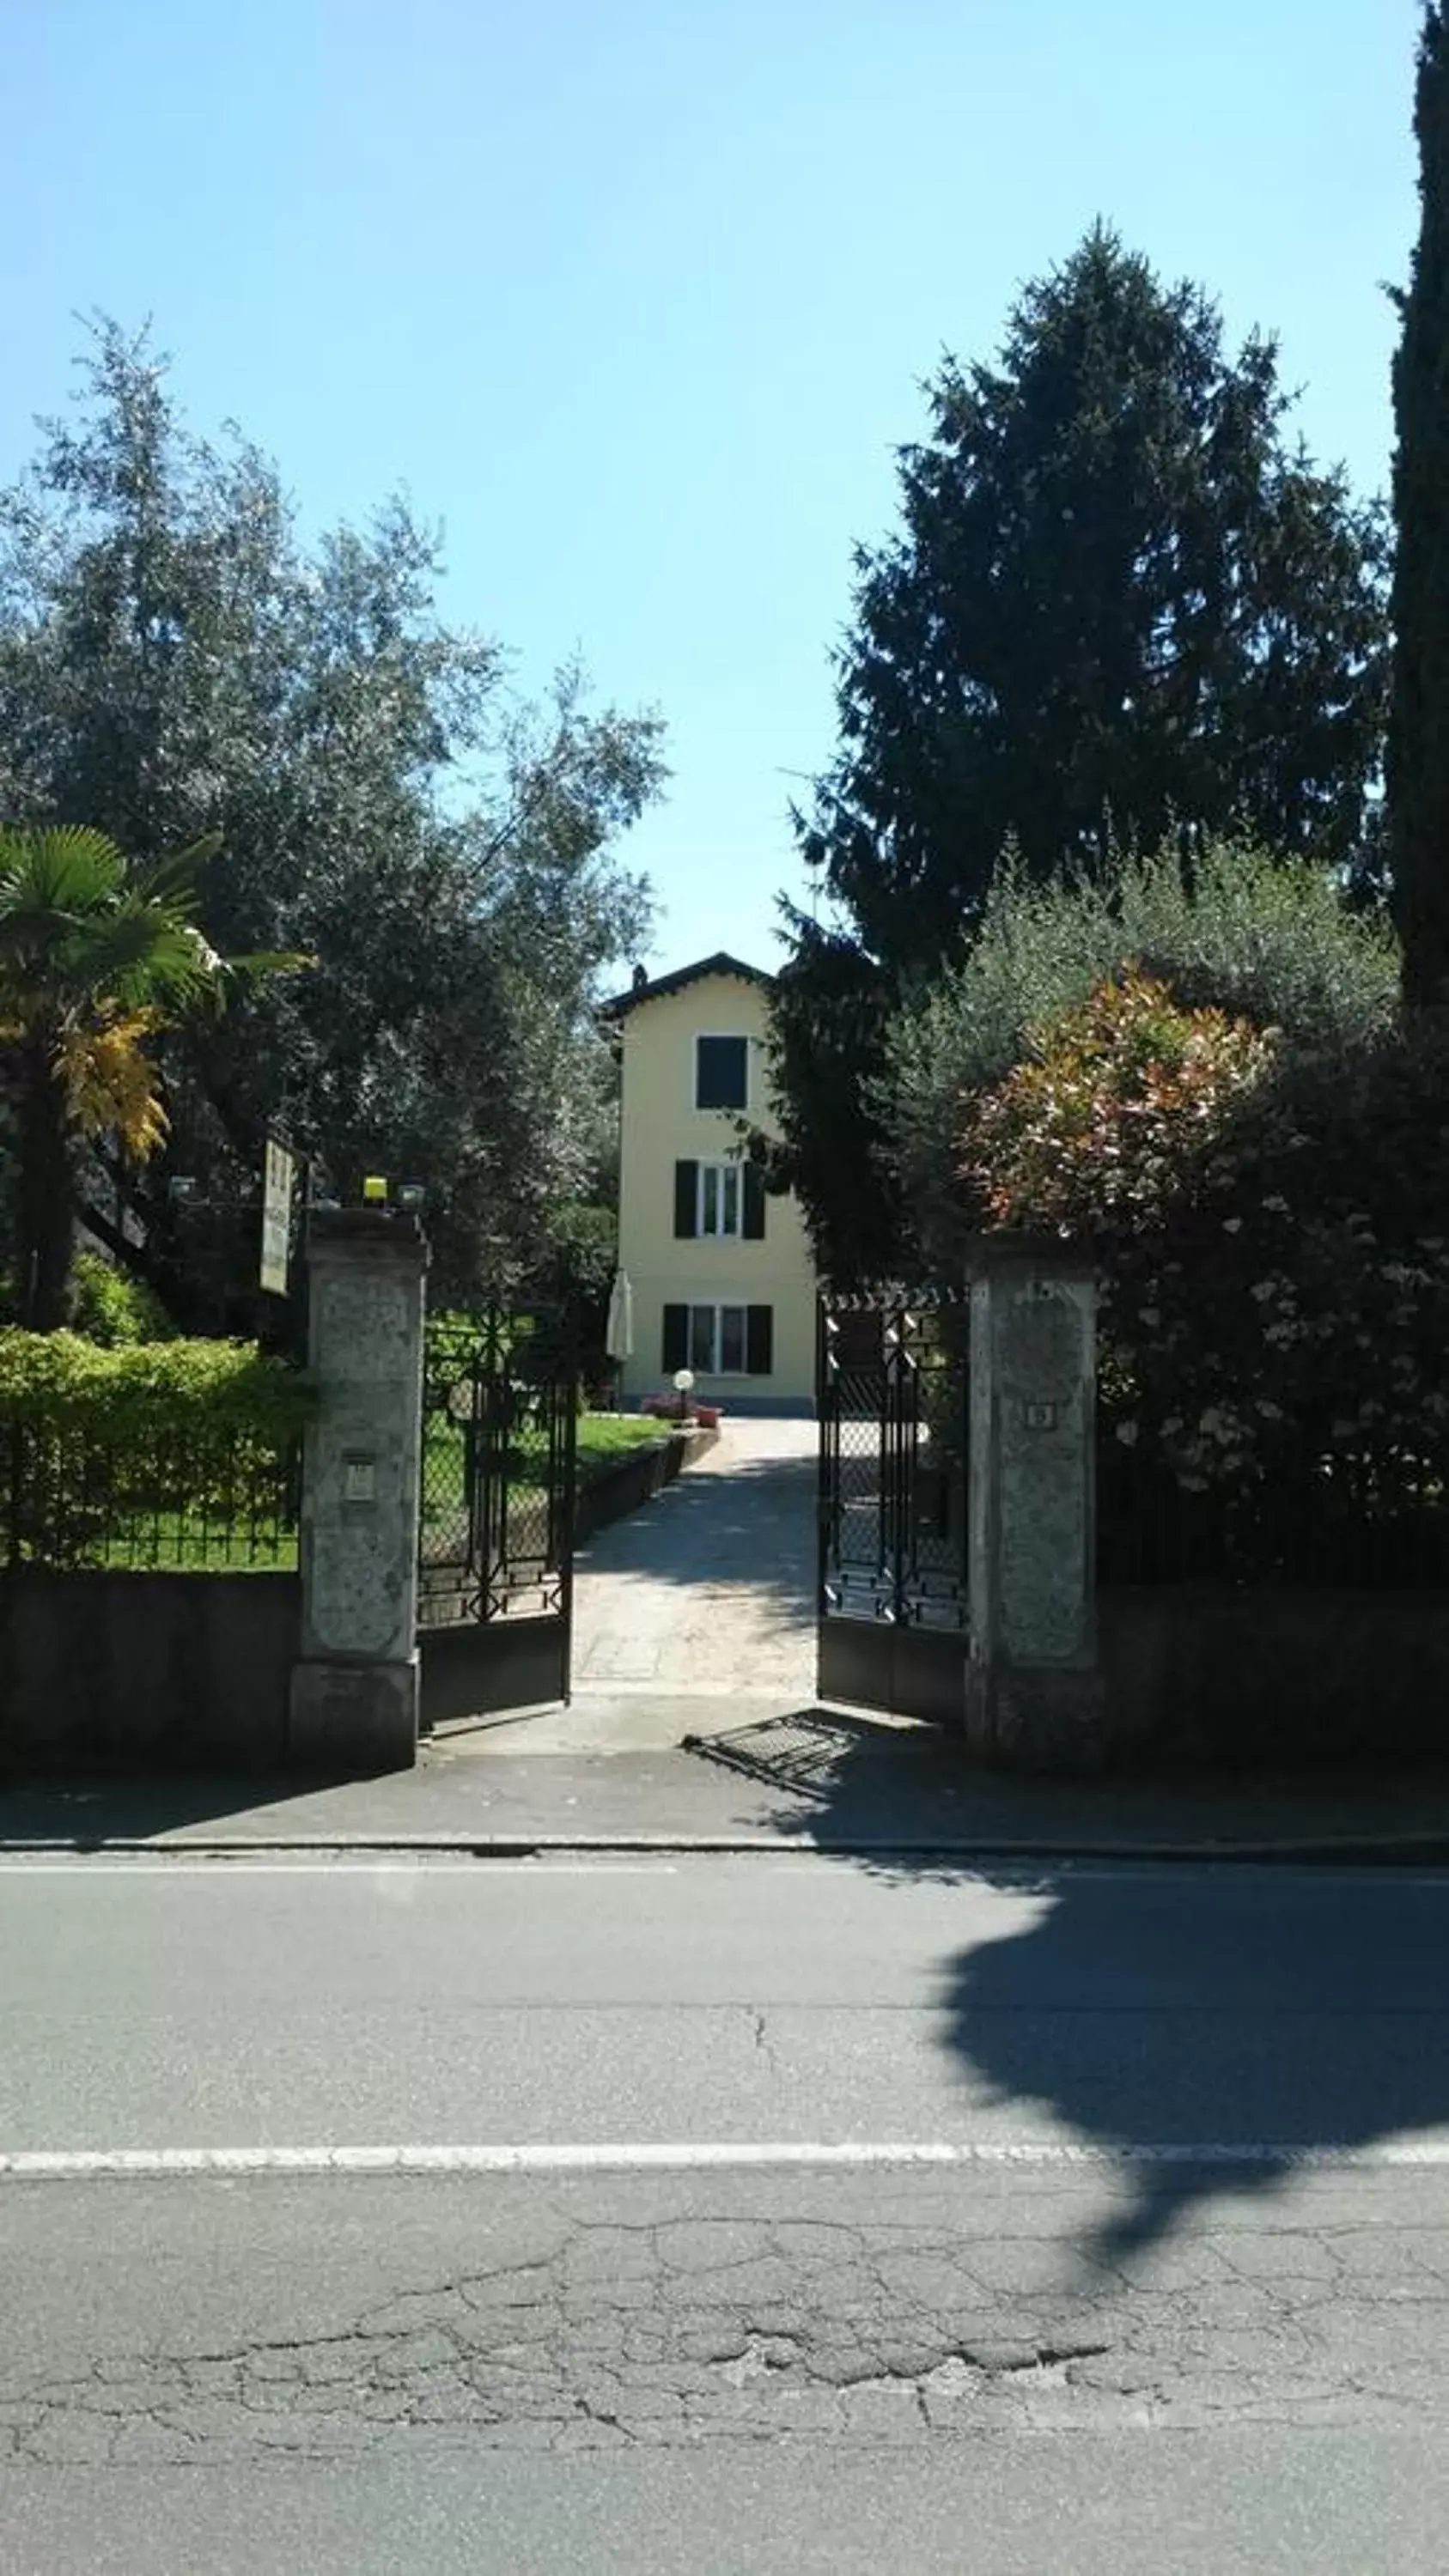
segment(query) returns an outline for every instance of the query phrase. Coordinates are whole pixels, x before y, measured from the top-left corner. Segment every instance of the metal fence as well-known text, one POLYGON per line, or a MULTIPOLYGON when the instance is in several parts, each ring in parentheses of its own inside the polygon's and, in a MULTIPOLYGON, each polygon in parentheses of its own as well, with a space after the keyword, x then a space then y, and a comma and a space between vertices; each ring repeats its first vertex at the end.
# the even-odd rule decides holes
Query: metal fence
POLYGON ((1316 1589, 1431 1589, 1449 1586, 1449 1453, 1426 1446, 1424 1454, 1337 1456, 1310 1437, 1282 1444, 1258 1471, 1199 1491, 1185 1483, 1161 1454, 1121 1441, 1107 1407, 1099 1417, 1097 1492, 1098 1574, 1104 1584, 1191 1584, 1316 1589))
POLYGON ((301 1439, 270 1437, 254 1428, 205 1421, 189 1431, 169 1418, 161 1428, 113 1437, 88 1424, 0 1421, 0 1575, 24 1568, 150 1572, 291 1571, 297 1566, 301 1475, 301 1439))

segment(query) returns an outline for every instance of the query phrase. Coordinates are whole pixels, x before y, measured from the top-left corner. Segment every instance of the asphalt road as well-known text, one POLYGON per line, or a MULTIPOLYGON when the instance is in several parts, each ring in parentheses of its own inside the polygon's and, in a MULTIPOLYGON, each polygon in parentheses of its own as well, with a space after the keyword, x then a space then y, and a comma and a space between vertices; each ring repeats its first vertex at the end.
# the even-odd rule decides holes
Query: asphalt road
POLYGON ((627 1864, 14 1863, 0 1871, 0 2151, 42 2156, 47 2179, 0 2179, 0 2561, 9 2576, 60 2570, 522 2568, 960 2567, 988 2571, 1442 2568, 1449 2380, 1449 1876, 1321 1870, 1076 1870, 1035 1878, 897 1872, 798 1858, 627 1864), (315 2149, 401 2151, 404 2173, 293 2170, 315 2149), (201 2149, 270 2149, 260 2172, 203 2175, 184 2162, 201 2149), (487 2170, 487 2147, 522 2150, 517 2171, 487 2170))
POLYGON ((1073 2137, 1191 2142, 1369 2140, 1390 2129, 1449 2140, 1449 2062, 1441 2048, 1449 1959, 1449 1879, 1318 1871, 1091 1869, 1012 1881, 784 1857, 627 1864, 16 1863, 0 1872, 0 2143, 30 2148, 431 2141, 1073 2137))
POLYGON ((624 2569, 632 2576, 751 2576, 780 2567, 825 2576, 856 2569, 924 2576, 1113 2576, 1367 2576, 1367 2571, 1442 2571, 1449 2484, 1442 2433, 1396 2427, 1356 2436, 1330 2429, 1290 2435, 1236 2426, 1155 2444, 1037 2435, 939 2447, 924 2478, 920 2459, 867 2444, 751 2446, 726 2453, 643 2452, 554 2463, 490 2452, 481 2468, 452 2455, 320 2470, 291 2464, 202 2475, 190 2468, 84 2473, 6 2488, 4 2565, 14 2576, 250 2576, 345 2571, 347 2576, 569 2576, 624 2569))

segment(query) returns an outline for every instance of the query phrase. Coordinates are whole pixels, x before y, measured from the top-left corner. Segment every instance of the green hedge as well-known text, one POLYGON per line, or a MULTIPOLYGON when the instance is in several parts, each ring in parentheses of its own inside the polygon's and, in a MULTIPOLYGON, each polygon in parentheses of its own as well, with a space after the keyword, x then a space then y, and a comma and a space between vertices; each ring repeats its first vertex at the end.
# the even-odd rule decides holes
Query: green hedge
POLYGON ((291 1528, 291 1454, 313 1404, 308 1382, 284 1363, 242 1343, 184 1340, 102 1347, 71 1333, 40 1335, 0 1329, 0 1559, 53 1566, 179 1566, 287 1561, 284 1534, 291 1528))
POLYGON ((75 1331, 91 1342, 109 1346, 138 1344, 173 1338, 172 1329, 160 1300, 146 1284, 133 1278, 97 1253, 80 1253, 73 1268, 73 1322, 75 1331))
POLYGON ((0 1331, 0 1419, 85 1430, 110 1440, 161 1432, 169 1423, 188 1438, 213 1427, 231 1432, 248 1431, 272 1441, 289 1439, 301 1429, 312 1409, 308 1382, 287 1364, 239 1341, 173 1340, 101 1346, 75 1333, 35 1334, 9 1327, 0 1331))

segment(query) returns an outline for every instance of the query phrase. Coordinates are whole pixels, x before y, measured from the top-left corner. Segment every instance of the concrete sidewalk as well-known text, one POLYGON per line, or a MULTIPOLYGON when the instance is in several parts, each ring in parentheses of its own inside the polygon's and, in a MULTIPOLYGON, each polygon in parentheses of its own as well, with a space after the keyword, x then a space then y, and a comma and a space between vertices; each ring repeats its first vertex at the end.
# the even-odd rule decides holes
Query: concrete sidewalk
MULTIPOLYGON (((0 1849, 457 1849, 500 1854, 546 1848, 825 1851, 974 1858, 1347 1856, 1449 1859, 1449 1778, 1377 1781, 1033 1781, 970 1769, 958 1742, 932 1730, 809 1705, 764 1717, 734 1701, 690 1703, 699 1740, 653 1752, 527 1752, 524 1721, 506 1730, 517 1750, 504 1750, 498 1729, 481 1755, 476 1735, 425 1745, 417 1770, 366 1781, 324 1781, 296 1776, 99 1778, 81 1784, 16 1786, 0 1794, 0 1849)), ((653 1712, 662 1734, 687 1714, 678 1707, 653 1712)))

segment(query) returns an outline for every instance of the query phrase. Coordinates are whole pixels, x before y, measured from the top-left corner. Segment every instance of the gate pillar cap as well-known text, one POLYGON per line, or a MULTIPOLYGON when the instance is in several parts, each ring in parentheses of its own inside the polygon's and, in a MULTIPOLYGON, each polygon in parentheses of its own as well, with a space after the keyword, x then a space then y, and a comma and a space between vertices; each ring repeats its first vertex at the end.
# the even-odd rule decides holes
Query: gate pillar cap
POLYGON ((338 1210, 310 1210, 307 1225, 307 1257, 310 1264, 325 1260, 331 1255, 384 1258, 426 1270, 431 1252, 417 1213, 373 1206, 338 1210))
POLYGON ((974 1234, 967 1239, 966 1254, 968 1277, 983 1280, 1025 1272, 1084 1279, 1096 1276, 1097 1262, 1093 1245, 1051 1234, 1014 1231, 974 1234))

